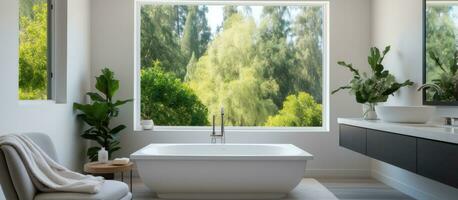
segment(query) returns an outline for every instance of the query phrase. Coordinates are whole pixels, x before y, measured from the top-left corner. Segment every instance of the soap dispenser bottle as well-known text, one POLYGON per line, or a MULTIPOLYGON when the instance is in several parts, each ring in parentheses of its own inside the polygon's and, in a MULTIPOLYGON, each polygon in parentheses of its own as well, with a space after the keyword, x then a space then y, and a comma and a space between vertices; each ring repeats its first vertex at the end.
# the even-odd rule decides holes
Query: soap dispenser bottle
POLYGON ((107 163, 108 161, 108 150, 107 152, 103 146, 98 152, 98 162, 101 163, 107 163))

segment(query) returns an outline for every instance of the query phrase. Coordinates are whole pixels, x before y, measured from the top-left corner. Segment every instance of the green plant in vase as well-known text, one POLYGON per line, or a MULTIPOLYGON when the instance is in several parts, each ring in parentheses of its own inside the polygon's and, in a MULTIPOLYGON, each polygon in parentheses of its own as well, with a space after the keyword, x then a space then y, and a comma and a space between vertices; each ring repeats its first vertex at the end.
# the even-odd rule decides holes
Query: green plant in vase
POLYGON ((82 138, 95 141, 100 146, 95 146, 88 148, 86 154, 92 162, 97 160, 97 153, 103 146, 107 152, 108 150, 109 158, 111 158, 112 153, 120 149, 118 136, 121 131, 127 127, 124 125, 119 125, 112 127, 110 124, 111 120, 119 115, 119 107, 124 104, 133 100, 126 100, 120 100, 114 101, 113 99, 119 88, 119 80, 114 79, 114 73, 107 68, 103 68, 101 76, 96 77, 96 83, 95 87, 99 92, 90 92, 86 93, 91 99, 92 103, 88 104, 73 103, 73 108, 79 111, 77 117, 87 124, 90 127, 81 134, 82 138))
POLYGON ((357 102, 366 106, 365 110, 363 115, 365 119, 376 119, 375 110, 375 106, 379 103, 387 101, 389 96, 392 95, 402 87, 414 85, 409 79, 401 83, 397 82, 394 76, 385 69, 382 63, 386 55, 390 50, 390 46, 387 46, 382 53, 377 47, 372 47, 370 50, 370 54, 368 57, 368 62, 371 70, 369 74, 365 73, 360 73, 359 70, 355 69, 352 64, 348 64, 343 61, 339 61, 338 64, 349 69, 353 74, 353 78, 347 85, 340 87, 332 92, 333 95, 340 90, 349 90, 351 94, 355 96, 357 102))

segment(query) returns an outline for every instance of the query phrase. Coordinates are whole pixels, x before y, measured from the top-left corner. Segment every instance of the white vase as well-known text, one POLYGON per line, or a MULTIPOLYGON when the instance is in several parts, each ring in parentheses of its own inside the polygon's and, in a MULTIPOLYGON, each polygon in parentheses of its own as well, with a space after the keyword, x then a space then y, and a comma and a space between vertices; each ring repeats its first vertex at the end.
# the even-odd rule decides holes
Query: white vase
POLYGON ((369 103, 371 104, 363 104, 363 118, 366 120, 377 120, 377 115, 375 109, 376 104, 369 103))
POLYGON ((142 120, 141 123, 142 128, 145 130, 153 130, 154 126, 154 124, 153 120, 142 120))
POLYGON ((107 152, 103 146, 98 152, 98 162, 101 163, 107 163, 108 161, 108 150, 107 152))

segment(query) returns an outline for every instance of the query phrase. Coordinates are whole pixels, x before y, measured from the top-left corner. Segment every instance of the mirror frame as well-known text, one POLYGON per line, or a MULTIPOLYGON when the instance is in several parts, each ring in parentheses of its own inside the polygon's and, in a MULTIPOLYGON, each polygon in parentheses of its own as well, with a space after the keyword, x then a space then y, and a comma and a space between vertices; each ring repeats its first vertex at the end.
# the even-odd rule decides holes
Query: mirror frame
MULTIPOLYGON (((423 84, 427 83, 426 82, 426 56, 426 16, 427 0, 423 0, 422 11, 422 58, 422 62, 423 66, 422 73, 423 84)), ((458 106, 458 101, 451 102, 435 101, 427 101, 426 98, 426 89, 422 89, 422 99, 423 105, 447 106, 458 106)))

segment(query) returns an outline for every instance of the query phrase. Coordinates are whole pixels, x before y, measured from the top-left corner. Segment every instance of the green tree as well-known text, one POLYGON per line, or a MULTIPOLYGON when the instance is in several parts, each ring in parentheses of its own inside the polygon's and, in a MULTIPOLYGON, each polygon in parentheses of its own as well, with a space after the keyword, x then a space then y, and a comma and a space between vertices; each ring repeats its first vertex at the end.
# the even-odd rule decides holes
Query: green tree
POLYGON ((183 80, 186 73, 186 66, 193 52, 198 59, 204 52, 211 38, 211 33, 207 23, 206 14, 209 9, 205 6, 180 6, 158 5, 144 5, 141 9, 141 67, 148 67, 156 60, 160 61, 166 71, 174 73, 178 77, 183 80))
POLYGON ((185 74, 185 67, 188 60, 181 52, 180 43, 180 35, 179 31, 181 26, 182 20, 176 12, 180 9, 171 6, 159 5, 144 5, 141 9, 141 67, 150 67, 154 61, 159 60, 166 71, 173 73, 179 77, 183 78, 185 74))
POLYGON ((208 23, 206 15, 208 12, 208 7, 206 6, 199 6, 197 10, 198 28, 199 33, 198 42, 198 50, 196 53, 196 57, 199 58, 204 54, 207 49, 208 45, 208 44, 211 40, 211 36, 212 36, 210 28, 208 25, 208 23))
POLYGON ((454 22, 452 18, 452 6, 444 5, 436 5, 432 6, 428 6, 426 10, 426 71, 427 82, 437 84, 444 92, 438 93, 433 90, 427 90, 427 100, 446 101, 455 101, 458 97, 458 73, 457 75, 458 66, 457 62, 458 58, 457 42, 456 38, 457 30, 454 22))
POLYGON ((264 79, 261 73, 259 60, 256 57, 255 45, 253 39, 256 32, 256 26, 252 18, 245 18, 239 14, 233 14, 230 18, 226 20, 224 30, 216 36, 210 44, 206 54, 199 59, 192 71, 189 77, 189 84, 209 110, 211 114, 218 114, 221 106, 225 106, 225 111, 227 118, 226 125, 246 126, 260 125, 265 122, 268 116, 276 112, 276 106, 269 97, 278 90, 278 85, 273 81, 264 79))
POLYGON ((277 115, 269 117, 265 125, 268 126, 281 127, 285 126, 302 127, 315 126, 317 127, 322 126, 322 108, 321 104, 318 104, 310 94, 304 92, 300 92, 296 95, 291 95, 287 97, 282 108, 277 115))
POLYGON ((197 126, 208 125, 207 114, 208 113, 207 109, 200 101, 192 90, 172 73, 163 71, 160 61, 154 62, 152 67, 142 69, 141 74, 141 113, 143 118, 153 119, 156 124, 160 125, 181 126, 197 126))
POLYGON ((205 6, 189 6, 188 10, 183 36, 181 40, 181 48, 184 56, 188 59, 190 59, 193 52, 198 59, 206 50, 208 44, 211 38, 211 33, 207 23, 206 14, 208 12, 208 8, 205 6))
POLYGON ((284 100, 288 95, 293 94, 299 91, 305 91, 309 93, 319 102, 321 102, 322 96, 322 40, 322 28, 323 24, 322 13, 322 8, 317 6, 310 6, 297 8, 293 7, 282 7, 274 6, 263 8, 263 17, 259 29, 257 46, 258 54, 262 61, 264 78, 275 80, 279 86, 279 93, 275 96, 271 97, 277 106, 281 107, 284 100), (293 20, 290 13, 297 13, 293 20))
POLYGON ((197 16, 197 9, 194 5, 194 7, 191 7, 187 15, 184 30, 183 37, 181 41, 181 49, 183 53, 183 54, 186 58, 190 58, 192 54, 197 54, 199 50, 198 47, 198 40, 199 34, 197 28, 197 21, 198 23, 197 16))
POLYGON ((183 32, 186 21, 186 17, 188 12, 188 6, 186 5, 175 5, 174 7, 173 5, 175 17, 175 31, 181 38, 183 33, 183 32))
POLYGON ((186 67, 187 71, 186 69, 186 75, 184 81, 186 81, 186 82, 192 79, 192 74, 193 76, 194 72, 196 66, 197 60, 194 53, 193 53, 190 60, 189 61, 188 65, 186 67))
POLYGON ((262 16, 262 20, 257 35, 257 55, 260 59, 264 78, 273 80, 278 84, 279 88, 278 93, 271 97, 275 103, 277 107, 281 107, 283 101, 288 95, 294 91, 293 81, 296 79, 296 75, 293 69, 297 67, 294 57, 294 50, 292 44, 288 40, 288 36, 290 32, 290 24, 286 17, 289 15, 289 10, 285 7, 272 6, 270 7, 264 7, 262 16))
MULTIPOLYGON (((264 7, 260 25, 257 27, 250 7, 245 7, 240 9, 236 6, 223 6, 223 22, 215 35, 211 35, 207 22, 207 16, 208 8, 204 6, 188 6, 184 8, 175 7, 171 10, 167 7, 154 6, 147 9, 144 28, 146 35, 151 38, 142 41, 142 52, 145 44, 146 51, 150 53, 146 60, 150 62, 159 61, 166 74, 173 73, 175 77, 184 81, 195 94, 200 102, 208 108, 210 114, 218 114, 222 105, 225 109, 227 118, 226 125, 245 126, 255 126, 264 125, 269 117, 274 115, 284 106, 284 102, 287 97, 302 91, 312 95, 317 102, 321 102, 322 39, 322 8, 308 9, 300 7, 270 6, 264 7), (168 17, 156 17, 157 13, 165 13, 168 17)), ((154 112, 153 106, 144 102, 142 97, 142 111, 150 109, 149 114, 154 112)), ((164 123, 155 121, 161 125, 174 120, 164 117, 164 123)), ((148 62, 141 62, 145 70, 151 66, 148 62)), ((142 84, 151 84, 152 80, 146 81, 142 75, 142 84)), ((156 90, 159 95, 166 92, 162 90, 156 90)), ((206 122, 210 120, 211 116, 206 116, 206 122)), ((164 102, 163 105, 174 106, 164 102)))
POLYGON ((225 21, 229 19, 233 14, 238 14, 237 6, 229 5, 225 5, 223 8, 223 21, 225 21))
POLYGON ((437 64, 432 57, 432 55, 436 56, 440 61, 447 64, 453 62, 455 56, 456 48, 456 29, 455 25, 451 16, 451 6, 429 6, 426 10, 426 29, 427 67, 428 78, 430 82, 430 80, 438 78, 441 70, 437 64))
POLYGON ((20 16, 31 17, 32 17, 33 11, 33 6, 36 5, 43 3, 47 3, 47 0, 19 0, 19 12, 20 16))
POLYGON ((19 99, 47 99, 47 3, 38 3, 32 7, 32 12, 30 16, 24 15, 20 15, 19 49, 19 99))
POLYGON ((323 40, 323 11, 322 7, 316 6, 307 6, 301 8, 299 13, 295 20, 293 28, 293 33, 295 40, 294 46, 295 50, 295 56, 298 67, 293 68, 292 73, 297 77, 293 79, 294 91, 306 91, 312 95, 317 102, 322 102, 322 88, 323 80, 322 76, 323 64, 323 48, 322 44, 323 40))

